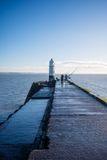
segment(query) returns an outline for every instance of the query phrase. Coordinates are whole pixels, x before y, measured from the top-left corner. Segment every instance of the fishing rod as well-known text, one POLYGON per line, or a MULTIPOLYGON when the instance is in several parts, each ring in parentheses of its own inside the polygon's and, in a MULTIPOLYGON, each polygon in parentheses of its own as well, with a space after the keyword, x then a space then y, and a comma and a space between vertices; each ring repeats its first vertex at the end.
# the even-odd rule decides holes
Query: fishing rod
POLYGON ((72 72, 73 73, 69 74, 70 76, 73 75, 78 68, 77 66, 72 72))
POLYGON ((69 74, 69 78, 71 79, 71 77, 75 72, 78 68, 77 66, 75 69, 74 67, 74 71, 73 69, 72 73, 69 74))

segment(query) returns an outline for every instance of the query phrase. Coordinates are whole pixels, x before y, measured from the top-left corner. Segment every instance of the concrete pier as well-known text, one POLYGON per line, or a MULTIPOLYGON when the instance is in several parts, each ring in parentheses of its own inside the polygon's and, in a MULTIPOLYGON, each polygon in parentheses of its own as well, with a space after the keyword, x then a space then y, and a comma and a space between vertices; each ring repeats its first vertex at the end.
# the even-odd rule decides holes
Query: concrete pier
POLYGON ((54 96, 53 107, 50 118, 48 128, 47 135, 50 141, 49 145, 48 146, 49 149, 38 150, 34 150, 29 156, 29 160, 107 160, 107 110, 106 106, 105 106, 92 97, 87 94, 74 85, 70 85, 66 83, 61 86, 59 82, 58 84, 57 82, 54 96))
POLYGON ((34 98, 32 95, 32 98, 19 110, 10 117, 4 124, 0 126, 0 160, 23 160, 27 159, 28 155, 28 154, 33 148, 37 148, 37 147, 41 141, 43 132, 42 126, 43 128, 43 123, 45 126, 46 117, 47 119, 47 114, 49 111, 50 103, 53 95, 53 91, 51 88, 47 87, 44 87, 34 94, 34 98))

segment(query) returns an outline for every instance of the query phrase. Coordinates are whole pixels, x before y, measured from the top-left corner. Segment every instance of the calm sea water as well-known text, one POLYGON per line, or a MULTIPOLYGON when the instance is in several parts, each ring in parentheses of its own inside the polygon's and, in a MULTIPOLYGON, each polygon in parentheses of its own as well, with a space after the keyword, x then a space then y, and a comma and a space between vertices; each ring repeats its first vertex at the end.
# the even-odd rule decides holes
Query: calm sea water
MULTIPOLYGON (((21 105, 24 103, 26 97, 31 86, 32 82, 42 80, 46 80, 48 79, 48 75, 46 74, 28 74, 10 73, 0 73, 0 122, 4 121, 5 119, 21 105)), ((89 89, 90 90, 95 94, 96 94, 99 96, 107 98, 107 75, 77 75, 73 74, 71 78, 77 83, 82 86, 89 89)))
POLYGON ((32 84, 32 82, 40 81, 41 80, 46 80, 48 79, 48 75, 46 74, 27 74, 11 73, 0 73, 0 122, 4 121, 8 116, 23 104, 30 88, 32 84))
POLYGON ((101 98, 103 98, 107 100, 107 74, 98 74, 94 75, 96 74, 92 75, 75 75, 75 74, 71 76, 72 80, 81 86, 88 89, 91 93, 96 95, 100 97, 101 98))

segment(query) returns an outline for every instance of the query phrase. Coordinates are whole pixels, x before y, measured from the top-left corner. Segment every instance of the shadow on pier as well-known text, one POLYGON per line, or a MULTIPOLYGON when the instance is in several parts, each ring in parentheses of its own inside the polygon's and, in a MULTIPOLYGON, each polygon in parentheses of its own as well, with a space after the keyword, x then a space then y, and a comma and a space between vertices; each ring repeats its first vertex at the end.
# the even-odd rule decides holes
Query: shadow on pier
POLYGON ((27 159, 29 153, 32 149, 41 147, 40 146, 40 145, 46 147, 45 143, 46 143, 47 140, 46 131, 47 128, 45 127, 48 121, 50 111, 53 98, 54 90, 55 83, 50 84, 47 82, 39 82, 37 83, 33 83, 27 97, 24 105, 18 110, 9 117, 0 127, 0 160, 23 160, 27 159))

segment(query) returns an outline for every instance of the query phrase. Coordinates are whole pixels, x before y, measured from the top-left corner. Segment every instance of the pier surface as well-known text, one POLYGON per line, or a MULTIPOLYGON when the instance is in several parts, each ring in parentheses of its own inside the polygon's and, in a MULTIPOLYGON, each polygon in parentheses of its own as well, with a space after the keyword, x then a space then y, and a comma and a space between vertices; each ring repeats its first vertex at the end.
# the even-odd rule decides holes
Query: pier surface
POLYGON ((53 107, 51 114, 51 116, 49 122, 48 131, 47 135, 50 141, 49 145, 49 149, 38 150, 34 150, 29 156, 29 160, 107 160, 107 108, 95 99, 84 92, 74 85, 70 85, 66 83, 62 86, 58 83, 57 82, 54 96, 53 107))

